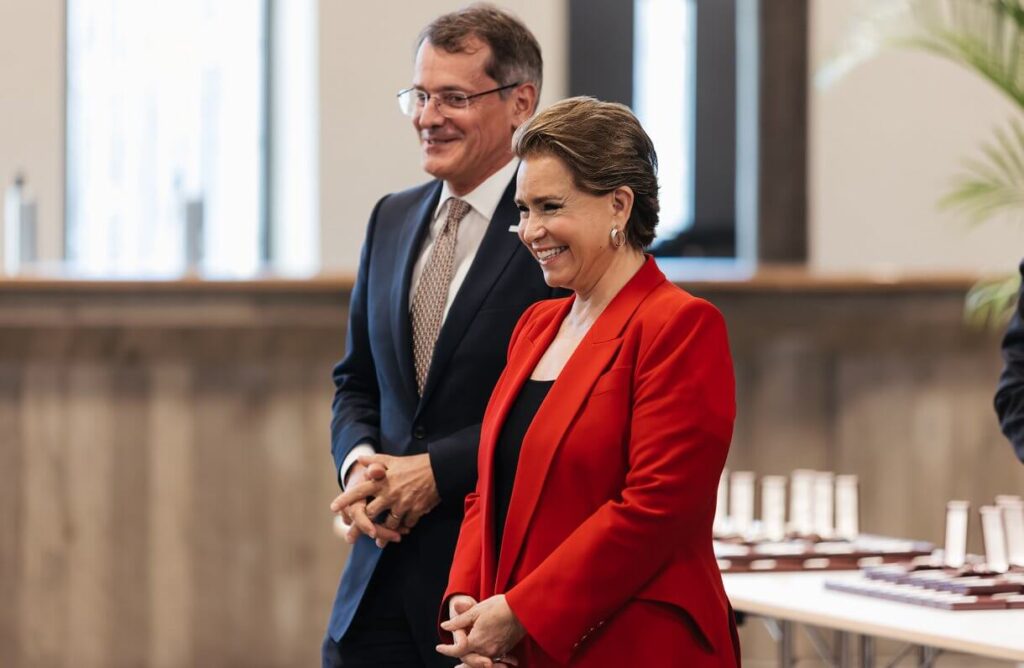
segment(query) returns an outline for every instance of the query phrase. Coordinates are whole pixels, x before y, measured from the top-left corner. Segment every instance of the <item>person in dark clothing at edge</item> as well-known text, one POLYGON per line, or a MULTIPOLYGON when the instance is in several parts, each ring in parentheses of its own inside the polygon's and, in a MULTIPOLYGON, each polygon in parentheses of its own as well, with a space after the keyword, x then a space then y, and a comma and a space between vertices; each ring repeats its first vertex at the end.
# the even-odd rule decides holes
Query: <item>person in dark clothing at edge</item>
MULTIPOLYGON (((1002 354, 1004 365, 999 381, 994 401, 995 407, 1002 430, 1013 446, 1019 459, 1024 463, 1024 299, 1024 282, 1008 329, 1002 341, 1002 354)), ((1019 267, 1024 278, 1024 261, 1019 267)))

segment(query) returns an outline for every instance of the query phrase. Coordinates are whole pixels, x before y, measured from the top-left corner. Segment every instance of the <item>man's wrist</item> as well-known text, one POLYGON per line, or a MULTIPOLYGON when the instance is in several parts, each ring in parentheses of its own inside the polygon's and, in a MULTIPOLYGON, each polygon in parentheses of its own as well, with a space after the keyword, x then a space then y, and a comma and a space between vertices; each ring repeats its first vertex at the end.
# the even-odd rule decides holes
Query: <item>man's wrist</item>
POLYGON ((368 441, 355 445, 343 461, 338 474, 339 483, 342 490, 346 489, 351 470, 360 456, 370 456, 377 453, 374 448, 368 441))

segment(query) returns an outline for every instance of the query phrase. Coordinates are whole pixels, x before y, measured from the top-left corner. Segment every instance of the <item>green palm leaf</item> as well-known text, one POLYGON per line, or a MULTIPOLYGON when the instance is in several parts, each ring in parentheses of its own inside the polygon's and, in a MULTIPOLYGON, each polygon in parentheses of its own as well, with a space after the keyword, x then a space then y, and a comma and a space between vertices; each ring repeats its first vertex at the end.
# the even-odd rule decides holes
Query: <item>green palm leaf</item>
MULTIPOLYGON (((842 49, 816 73, 816 84, 823 88, 883 50, 895 47, 922 50, 950 60, 980 75, 1009 98, 1024 113, 1024 0, 879 0, 849 34, 842 49)), ((997 129, 993 139, 983 146, 979 157, 967 161, 951 192, 940 201, 941 205, 959 210, 975 223, 987 220, 998 214, 1024 212, 1024 124, 1014 119, 1006 129, 997 129)), ((1011 278, 980 282, 971 289, 965 302, 965 319, 972 324, 997 328, 1005 326, 1014 310, 1021 278, 1015 275, 1011 278)))
POLYGON ((1024 32, 1024 10, 1017 0, 909 0, 907 4, 914 29, 902 37, 894 36, 893 45, 916 47, 939 55, 975 71, 1024 108, 1024 51, 1021 37, 1024 32))
POLYGON ((974 285, 968 293, 964 304, 964 317, 967 322, 975 327, 1002 330, 1007 326, 1015 310, 1021 281, 1019 273, 1005 278, 982 281, 974 285))
POLYGON ((819 70, 816 79, 819 86, 827 86, 850 70, 886 49, 897 47, 906 47, 923 50, 939 55, 979 73, 1024 109, 1024 8, 1019 0, 880 0, 856 23, 839 52, 819 70))
POLYGON ((1011 122, 1008 129, 997 129, 994 141, 984 144, 981 158, 964 161, 964 172, 957 178, 953 190, 940 201, 940 206, 960 211, 973 223, 981 223, 1000 213, 1024 214, 1024 126, 1017 120, 1011 122))

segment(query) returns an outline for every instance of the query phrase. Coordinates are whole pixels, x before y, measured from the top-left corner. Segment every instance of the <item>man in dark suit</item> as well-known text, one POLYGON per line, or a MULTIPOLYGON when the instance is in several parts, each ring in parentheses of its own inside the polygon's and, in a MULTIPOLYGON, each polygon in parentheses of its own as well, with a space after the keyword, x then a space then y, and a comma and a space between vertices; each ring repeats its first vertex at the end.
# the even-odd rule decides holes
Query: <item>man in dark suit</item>
POLYGON ((455 662, 436 653, 436 620, 462 518, 464 498, 475 486, 480 422, 494 384, 504 366, 507 343, 520 314, 532 303, 552 296, 537 265, 513 232, 520 216, 513 201, 517 163, 511 150, 511 134, 534 112, 542 80, 542 59, 536 39, 517 19, 488 5, 477 5, 437 18, 420 34, 412 87, 398 94, 402 110, 411 117, 420 141, 423 168, 437 180, 381 199, 371 214, 350 307, 346 354, 334 370, 335 392, 331 448, 343 492, 331 506, 345 521, 352 552, 338 588, 323 649, 323 666, 452 666, 455 662))
MULTIPOLYGON (((1011 323, 1003 339, 1002 350, 1004 365, 995 397, 995 406, 1003 432, 1013 445, 1018 456, 1024 463, 1024 298, 1024 282, 1022 287, 1011 323)), ((1024 280, 1024 261, 1019 267, 1024 280)))

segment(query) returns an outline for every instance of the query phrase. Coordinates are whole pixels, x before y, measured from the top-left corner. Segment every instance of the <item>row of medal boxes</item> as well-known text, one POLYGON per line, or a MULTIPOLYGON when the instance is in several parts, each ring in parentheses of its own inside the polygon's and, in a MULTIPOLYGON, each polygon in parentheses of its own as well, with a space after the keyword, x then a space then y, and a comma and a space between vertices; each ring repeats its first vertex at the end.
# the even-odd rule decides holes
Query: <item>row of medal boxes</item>
POLYGON ((799 559, 785 559, 763 558, 748 560, 725 559, 721 558, 717 559, 717 564, 721 573, 821 571, 849 571, 873 567, 882 564, 891 563, 906 557, 900 556, 871 555, 857 558, 843 557, 810 557, 799 559))
POLYGON ((767 541, 759 543, 736 543, 729 540, 714 540, 714 549, 719 568, 723 572, 772 572, 810 570, 854 570, 882 564, 904 561, 930 555, 935 548, 931 543, 864 534, 852 540, 844 541, 831 540, 823 541, 816 537, 791 538, 785 541, 767 541))
POLYGON ((929 570, 917 572, 909 572, 902 566, 883 566, 866 570, 860 580, 830 580, 825 583, 826 589, 915 605, 950 610, 979 610, 1024 609, 1024 571, 998 574, 966 575, 964 570, 929 570))

